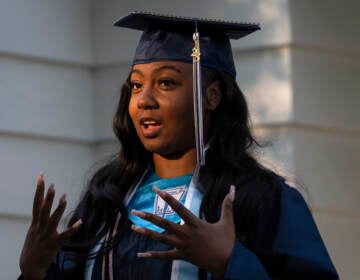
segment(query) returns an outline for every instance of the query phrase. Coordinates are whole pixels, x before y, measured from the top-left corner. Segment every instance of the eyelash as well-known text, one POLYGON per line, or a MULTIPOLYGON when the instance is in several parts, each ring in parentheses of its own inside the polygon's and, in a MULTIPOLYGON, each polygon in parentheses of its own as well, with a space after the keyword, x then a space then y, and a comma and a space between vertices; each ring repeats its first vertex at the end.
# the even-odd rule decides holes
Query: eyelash
POLYGON ((165 79, 164 80, 160 80, 159 83, 160 86, 165 87, 171 87, 176 85, 176 82, 172 81, 174 80, 165 79))
POLYGON ((175 85, 175 82, 171 80, 162 80, 158 83, 161 84, 159 85, 164 84, 164 86, 175 85))
POLYGON ((141 88, 142 86, 142 84, 138 82, 130 82, 130 86, 132 90, 136 90, 141 88))
MULTIPOLYGON (((175 81, 168 79, 162 79, 158 81, 159 88, 160 87, 164 89, 168 89, 173 87, 176 86, 177 83, 175 81)), ((130 83, 130 87, 132 91, 136 91, 142 88, 143 84, 137 81, 131 81, 130 83)))

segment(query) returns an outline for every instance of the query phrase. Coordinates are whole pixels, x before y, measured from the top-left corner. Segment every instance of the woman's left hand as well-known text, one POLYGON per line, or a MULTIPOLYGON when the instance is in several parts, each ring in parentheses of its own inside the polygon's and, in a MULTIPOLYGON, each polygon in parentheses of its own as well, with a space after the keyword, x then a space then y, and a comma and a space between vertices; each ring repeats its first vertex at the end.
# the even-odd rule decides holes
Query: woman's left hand
POLYGON ((132 229, 141 234, 149 237, 155 240, 169 245, 175 248, 169 251, 151 251, 138 253, 139 257, 166 259, 180 259, 188 261, 210 272, 215 278, 219 278, 223 277, 229 259, 235 242, 235 228, 233 218, 233 213, 232 204, 235 194, 235 188, 231 185, 230 191, 224 199, 222 206, 221 216, 218 222, 214 223, 209 223, 197 217, 169 194, 154 187, 153 190, 172 207, 185 222, 182 226, 150 213, 132 210, 133 214, 150 222, 166 230, 169 234, 160 233, 141 227, 133 225, 132 229))

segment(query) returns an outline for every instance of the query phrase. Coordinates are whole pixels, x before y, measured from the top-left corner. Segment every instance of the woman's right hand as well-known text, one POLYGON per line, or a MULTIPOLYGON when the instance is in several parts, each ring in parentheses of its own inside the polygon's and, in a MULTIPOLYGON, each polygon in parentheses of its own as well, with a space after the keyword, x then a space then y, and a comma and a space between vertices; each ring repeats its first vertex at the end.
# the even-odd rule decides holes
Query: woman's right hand
POLYGON ((20 257, 20 268, 25 280, 36 280, 44 279, 49 268, 63 244, 65 240, 71 236, 75 232, 82 222, 81 220, 78 221, 66 230, 60 233, 57 231, 57 227, 66 207, 66 199, 64 194, 60 199, 58 205, 54 212, 50 215, 51 210, 55 193, 54 186, 52 183, 47 191, 46 195, 44 198, 45 186, 43 178, 43 173, 41 173, 37 180, 37 185, 33 205, 32 221, 27 233, 27 234, 20 257))

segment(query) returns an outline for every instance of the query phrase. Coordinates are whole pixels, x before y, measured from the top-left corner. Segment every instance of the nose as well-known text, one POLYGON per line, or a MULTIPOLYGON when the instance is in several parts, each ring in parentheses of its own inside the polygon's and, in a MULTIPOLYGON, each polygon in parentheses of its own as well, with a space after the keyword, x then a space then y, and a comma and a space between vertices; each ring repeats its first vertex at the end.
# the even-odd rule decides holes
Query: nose
POLYGON ((147 87, 142 90, 139 96, 138 102, 137 105, 139 109, 156 109, 158 106, 158 104, 154 96, 154 92, 152 88, 153 87, 147 87))

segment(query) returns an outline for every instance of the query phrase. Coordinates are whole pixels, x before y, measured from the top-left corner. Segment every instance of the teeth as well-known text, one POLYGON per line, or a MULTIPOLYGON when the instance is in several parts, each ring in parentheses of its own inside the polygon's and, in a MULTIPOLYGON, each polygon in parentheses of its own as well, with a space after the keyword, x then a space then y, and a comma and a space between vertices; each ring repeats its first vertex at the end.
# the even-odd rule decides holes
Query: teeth
POLYGON ((145 126, 146 125, 156 124, 156 121, 145 121, 143 122, 145 126))

